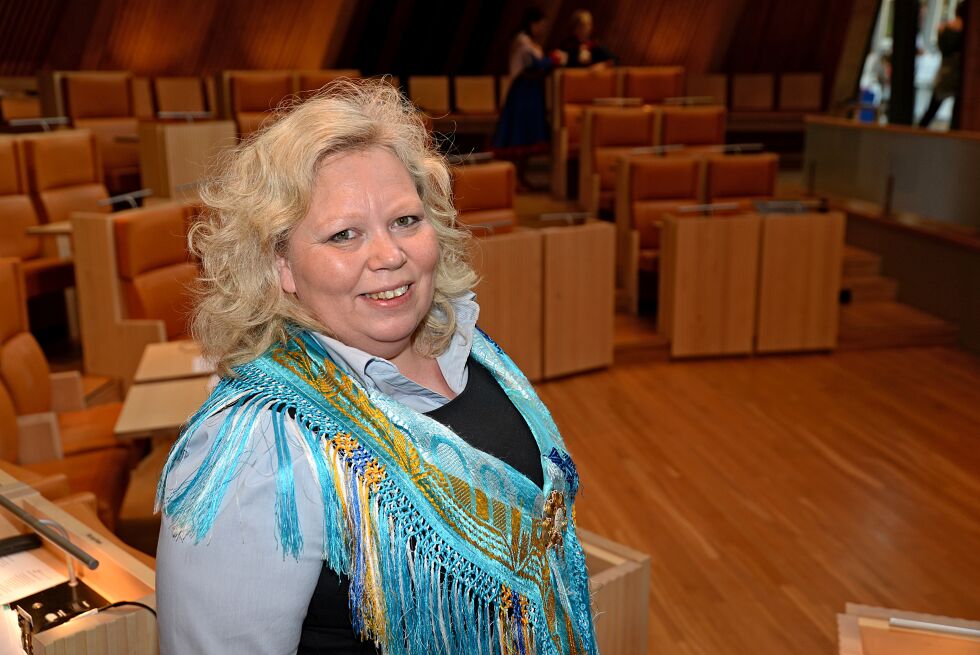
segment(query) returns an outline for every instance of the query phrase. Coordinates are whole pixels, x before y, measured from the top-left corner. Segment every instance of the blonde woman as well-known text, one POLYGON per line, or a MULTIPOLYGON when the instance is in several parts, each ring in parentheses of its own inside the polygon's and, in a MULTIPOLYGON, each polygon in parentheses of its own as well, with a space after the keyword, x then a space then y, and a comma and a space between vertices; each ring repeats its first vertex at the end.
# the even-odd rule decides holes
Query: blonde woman
POLYGON ((291 110, 233 152, 204 194, 208 215, 192 232, 191 242, 204 270, 193 329, 206 354, 218 362, 222 382, 180 435, 162 475, 157 500, 163 511, 157 570, 161 649, 164 655, 191 653, 595 653, 585 560, 570 518, 579 478, 550 416, 512 361, 476 327, 475 276, 465 258, 468 235, 456 227, 446 163, 434 150, 420 116, 385 82, 342 82, 291 110))

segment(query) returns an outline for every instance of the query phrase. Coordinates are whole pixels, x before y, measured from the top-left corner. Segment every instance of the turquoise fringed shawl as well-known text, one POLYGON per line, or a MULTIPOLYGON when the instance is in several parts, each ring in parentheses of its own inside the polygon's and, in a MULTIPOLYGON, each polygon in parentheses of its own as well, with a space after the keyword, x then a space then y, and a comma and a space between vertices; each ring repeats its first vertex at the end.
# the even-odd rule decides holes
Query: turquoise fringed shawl
POLYGON ((331 570, 348 575, 354 631, 377 642, 387 654, 596 654, 585 559, 571 519, 579 479, 552 418, 520 371, 495 343, 477 331, 471 354, 492 373, 529 425, 540 449, 545 482, 543 490, 505 463, 470 446, 444 426, 379 392, 369 391, 338 367, 310 334, 299 333, 287 343, 236 369, 237 377, 223 379, 201 409, 192 418, 171 453, 161 477, 157 501, 171 521, 176 537, 201 541, 211 529, 260 413, 271 413, 277 460, 276 534, 284 555, 298 557, 303 548, 288 439, 301 439, 313 463, 324 503, 324 558, 331 570), (180 486, 165 492, 165 482, 189 439, 207 418, 227 409, 225 419, 199 469, 180 486))

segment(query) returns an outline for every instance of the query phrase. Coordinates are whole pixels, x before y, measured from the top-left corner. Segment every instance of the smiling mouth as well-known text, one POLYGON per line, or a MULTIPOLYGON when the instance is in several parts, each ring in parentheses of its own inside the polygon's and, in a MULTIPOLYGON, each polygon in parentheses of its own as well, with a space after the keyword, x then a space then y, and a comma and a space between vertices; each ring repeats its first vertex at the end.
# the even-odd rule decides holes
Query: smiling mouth
POLYGON ((394 289, 372 293, 363 294, 365 297, 376 300, 388 300, 402 296, 408 291, 410 285, 404 285, 394 289))

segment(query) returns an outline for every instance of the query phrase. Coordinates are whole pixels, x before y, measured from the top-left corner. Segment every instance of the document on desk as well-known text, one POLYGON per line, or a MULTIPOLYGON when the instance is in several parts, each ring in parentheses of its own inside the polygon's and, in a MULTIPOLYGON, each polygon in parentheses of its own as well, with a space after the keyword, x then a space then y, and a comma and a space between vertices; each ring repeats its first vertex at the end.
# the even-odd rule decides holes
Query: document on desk
POLYGON ((37 592, 67 581, 67 576, 50 567, 30 551, 25 551, 9 555, 0 558, 0 606, 25 597, 37 592))

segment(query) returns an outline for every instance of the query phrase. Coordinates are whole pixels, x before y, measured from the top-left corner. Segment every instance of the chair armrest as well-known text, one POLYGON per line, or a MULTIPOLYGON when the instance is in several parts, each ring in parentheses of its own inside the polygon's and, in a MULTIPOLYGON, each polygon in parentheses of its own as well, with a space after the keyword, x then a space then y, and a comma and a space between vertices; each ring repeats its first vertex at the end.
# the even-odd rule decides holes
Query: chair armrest
POLYGON ((19 464, 28 465, 56 459, 62 459, 63 455, 57 418, 53 412, 17 416, 19 443, 19 464))
POLYGON ((85 408, 85 396, 80 372, 76 370, 50 373, 51 393, 51 410, 56 413, 81 410, 85 408))
POLYGON ((57 473, 44 475, 9 462, 0 461, 0 469, 20 481, 27 484, 36 490, 49 500, 63 498, 70 494, 67 478, 63 473, 57 473))

